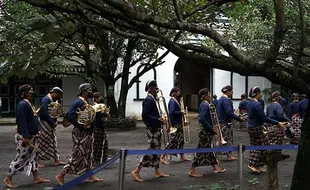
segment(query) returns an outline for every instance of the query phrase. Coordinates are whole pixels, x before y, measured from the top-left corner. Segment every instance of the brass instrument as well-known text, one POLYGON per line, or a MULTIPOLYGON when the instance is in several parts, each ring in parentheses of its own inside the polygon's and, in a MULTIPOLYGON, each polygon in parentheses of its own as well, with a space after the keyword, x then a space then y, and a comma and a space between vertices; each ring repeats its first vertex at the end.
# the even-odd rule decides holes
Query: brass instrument
POLYGON ((63 113, 63 110, 62 105, 57 102, 51 102, 48 106, 48 112, 51 118, 56 118, 60 117, 63 113))
POLYGON ((236 109, 235 108, 234 113, 239 116, 240 114, 240 110, 238 109, 236 109))
POLYGON ((107 120, 109 117, 110 107, 107 107, 105 104, 101 103, 100 104, 96 104, 92 106, 95 110, 96 114, 98 112, 102 113, 106 113, 107 114, 103 115, 102 119, 105 120, 107 120))
POLYGON ((185 115, 183 115, 182 124, 184 137, 184 141, 185 143, 189 143, 190 141, 190 125, 188 117, 188 110, 186 106, 184 110, 184 101, 182 96, 180 99, 181 110, 184 111, 185 111, 185 115))
MULTIPOLYGON (((278 126, 276 126, 272 125, 271 127, 264 125, 263 128, 263 133, 264 135, 268 135, 270 133, 275 132, 279 129, 278 126)), ((286 130, 291 133, 295 133, 292 131, 294 131, 291 127, 291 123, 289 122, 285 122, 284 125, 284 130, 286 130)))
MULTIPOLYGON (((210 113, 211 115, 212 125, 215 127, 216 133, 217 138, 213 138, 212 143, 212 148, 221 146, 227 144, 223 137, 221 127, 218 118, 215 105, 213 104, 209 104, 210 113)), ((218 157, 219 157, 219 166, 222 170, 224 168, 223 166, 223 162, 222 153, 220 152, 218 152, 214 154, 218 157)))
MULTIPOLYGON (((159 112, 161 117, 165 119, 165 123, 162 126, 161 132, 163 136, 164 145, 166 146, 167 144, 170 140, 170 134, 175 133, 177 130, 177 128, 173 127, 170 122, 168 110, 167 106, 166 101, 163 95, 162 90, 159 89, 157 93, 160 95, 158 96, 157 97, 157 101, 156 99, 158 106, 159 112)), ((168 161, 172 159, 171 155, 166 155, 166 158, 168 161)))
POLYGON ((85 104, 81 107, 83 108, 77 108, 76 112, 77 114, 77 122, 82 125, 87 126, 89 128, 91 123, 94 121, 96 112, 94 108, 90 105, 89 104, 85 104))

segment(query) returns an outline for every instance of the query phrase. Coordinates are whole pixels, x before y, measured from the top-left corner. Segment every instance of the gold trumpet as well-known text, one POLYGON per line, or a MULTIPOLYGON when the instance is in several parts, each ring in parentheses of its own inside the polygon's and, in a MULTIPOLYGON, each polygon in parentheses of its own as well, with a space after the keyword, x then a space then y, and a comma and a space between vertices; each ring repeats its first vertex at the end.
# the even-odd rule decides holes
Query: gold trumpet
POLYGON ((90 105, 88 104, 86 104, 81 107, 83 108, 77 108, 76 112, 77 114, 77 122, 82 125, 90 127, 90 124, 94 121, 96 112, 94 108, 90 105))
POLYGON ((188 110, 186 106, 184 110, 184 101, 182 96, 180 99, 181 110, 184 111, 185 111, 185 115, 183 115, 182 124, 184 137, 184 141, 185 143, 189 143, 190 141, 190 125, 188 117, 188 110))

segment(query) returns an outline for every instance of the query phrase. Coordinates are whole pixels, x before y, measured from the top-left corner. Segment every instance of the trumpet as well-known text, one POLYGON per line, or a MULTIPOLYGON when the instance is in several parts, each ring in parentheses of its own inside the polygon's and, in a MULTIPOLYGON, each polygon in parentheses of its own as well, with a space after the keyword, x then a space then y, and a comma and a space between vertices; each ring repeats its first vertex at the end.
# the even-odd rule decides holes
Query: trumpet
MULTIPOLYGON (((219 147, 219 146, 227 144, 227 143, 224 139, 222 133, 220 124, 218 118, 215 105, 213 104, 209 104, 209 106, 211 117, 212 123, 215 128, 216 132, 216 134, 217 138, 213 138, 212 147, 219 147)), ((220 153, 216 153, 217 157, 219 157, 220 163, 219 163, 220 168, 223 168, 223 161, 222 154, 220 153)))
POLYGON ((190 125, 188 117, 188 110, 186 106, 184 110, 184 101, 182 96, 180 99, 181 110, 185 111, 185 115, 183 115, 182 124, 184 137, 184 141, 185 143, 189 143, 190 141, 190 125))
POLYGON ((96 112, 94 108, 90 105, 88 104, 86 104, 81 107, 83 108, 77 108, 76 112, 77 114, 77 122, 82 125, 87 126, 87 128, 89 128, 91 123, 94 121, 96 112))

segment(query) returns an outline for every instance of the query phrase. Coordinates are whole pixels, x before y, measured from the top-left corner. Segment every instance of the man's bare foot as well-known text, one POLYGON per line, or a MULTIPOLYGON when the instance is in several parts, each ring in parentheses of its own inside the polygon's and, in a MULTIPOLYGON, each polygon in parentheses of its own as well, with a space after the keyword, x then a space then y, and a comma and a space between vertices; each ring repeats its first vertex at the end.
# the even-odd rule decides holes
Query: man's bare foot
POLYGON ((44 168, 46 166, 40 163, 38 163, 38 167, 40 168, 44 168))
POLYGON ((169 175, 159 172, 156 172, 155 175, 156 178, 167 177, 169 177, 169 175))
POLYGON ((39 177, 35 179, 34 180, 35 185, 36 184, 43 183, 48 183, 51 181, 46 179, 44 179, 39 177))
POLYGON ((60 175, 56 175, 58 176, 55 176, 55 178, 57 181, 59 185, 63 185, 64 183, 64 177, 60 175))
POLYGON ((163 164, 168 165, 169 165, 169 162, 163 157, 161 158, 160 159, 160 160, 163 164))
POLYGON ((88 180, 89 183, 97 182, 101 182, 104 180, 99 178, 98 178, 94 176, 91 176, 88 180))
POLYGON ((181 161, 189 161, 191 160, 185 157, 181 157, 180 160, 181 161))
POLYGON ((253 172, 257 174, 260 174, 261 171, 257 168, 255 167, 248 166, 249 169, 253 172))
POLYGON ((18 187, 14 184, 12 180, 6 177, 3 182, 7 185, 7 187, 11 188, 15 188, 18 187))
POLYGON ((199 178, 203 176, 204 175, 199 174, 195 171, 189 171, 188 174, 190 177, 195 177, 199 178))
POLYGON ((212 172, 217 173, 223 173, 227 170, 223 168, 221 169, 217 168, 219 169, 217 169, 212 172))
POLYGON ((61 165, 65 165, 66 163, 60 160, 57 160, 55 163, 56 166, 61 165))
POLYGON ((141 182, 143 182, 143 180, 140 176, 138 172, 134 171, 132 171, 132 174, 136 181, 141 182))
POLYGON ((226 159, 229 161, 237 160, 237 158, 233 156, 230 156, 226 159))
POLYGON ((266 172, 266 170, 264 168, 260 167, 258 168, 260 172, 266 172))

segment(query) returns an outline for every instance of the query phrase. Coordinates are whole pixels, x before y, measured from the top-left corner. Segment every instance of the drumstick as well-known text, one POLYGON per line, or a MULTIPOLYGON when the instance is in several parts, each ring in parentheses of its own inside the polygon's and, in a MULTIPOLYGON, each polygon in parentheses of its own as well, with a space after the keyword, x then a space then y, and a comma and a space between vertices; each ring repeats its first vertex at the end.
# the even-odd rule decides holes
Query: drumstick
MULTIPOLYGON (((40 152, 42 150, 33 144, 29 142, 29 146, 36 150, 36 151, 40 152)), ((23 138, 19 137, 20 136, 17 136, 17 140, 22 140, 23 142, 23 138)))

